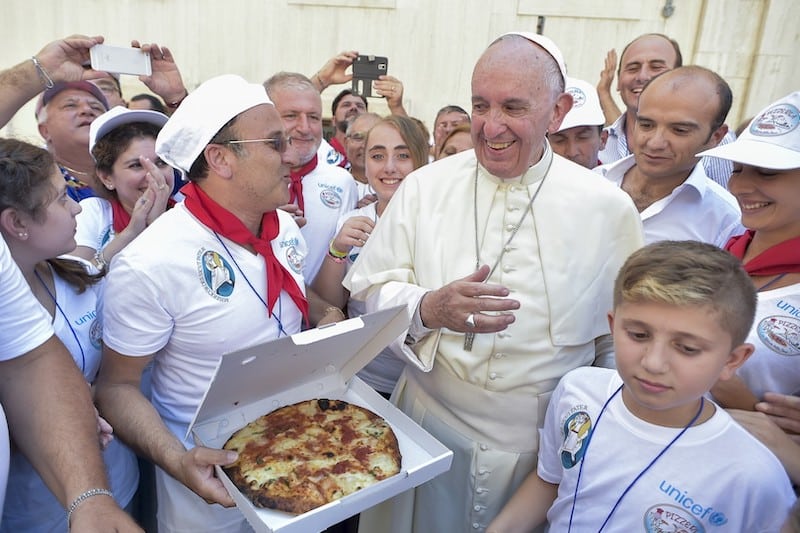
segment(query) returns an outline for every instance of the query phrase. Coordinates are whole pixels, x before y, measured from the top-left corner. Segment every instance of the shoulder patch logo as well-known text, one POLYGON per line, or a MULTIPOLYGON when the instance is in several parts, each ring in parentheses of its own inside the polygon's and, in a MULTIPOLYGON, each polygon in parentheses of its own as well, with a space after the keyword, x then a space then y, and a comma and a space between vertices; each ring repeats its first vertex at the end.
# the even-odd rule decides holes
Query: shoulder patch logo
POLYGON ((205 289, 209 295, 218 300, 223 302, 227 302, 234 289, 235 283, 235 275, 231 266, 225 258, 216 251, 199 248, 196 258, 198 275, 205 289))
POLYGON ((781 316, 769 316, 760 321, 756 329, 759 339, 769 348, 776 353, 785 356, 796 356, 800 355, 800 320, 793 317, 781 316))
POLYGON ((562 433, 564 440, 560 450, 559 450, 563 467, 568 469, 574 467, 583 457, 585 450, 585 443, 591 432, 592 428, 592 423, 589 415, 586 411, 580 410, 570 415, 564 422, 562 426, 562 433))
POLYGON ((304 265, 306 259, 300 253, 295 246, 289 246, 285 251, 286 262, 290 267, 296 274, 300 274, 304 265))
POLYGON ((339 165, 343 161, 343 157, 336 149, 332 148, 327 152, 326 158, 326 163, 333 165, 339 165))
POLYGON ((785 135, 797 128, 800 123, 800 112, 795 106, 786 103, 782 103, 771 107, 754 119, 749 129, 750 133, 755 136, 767 136, 771 137, 785 135))

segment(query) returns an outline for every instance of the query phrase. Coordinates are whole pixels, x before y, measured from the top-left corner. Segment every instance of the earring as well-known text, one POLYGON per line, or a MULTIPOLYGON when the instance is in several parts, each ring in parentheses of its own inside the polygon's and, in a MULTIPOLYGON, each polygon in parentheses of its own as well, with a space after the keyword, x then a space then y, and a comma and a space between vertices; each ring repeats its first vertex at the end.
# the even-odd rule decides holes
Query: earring
POLYGON ((112 184, 105 184, 106 188, 109 190, 114 190, 114 185, 112 184))
POLYGON ((28 236, 28 234, 24 232, 19 232, 18 235, 21 238, 27 238, 28 236))

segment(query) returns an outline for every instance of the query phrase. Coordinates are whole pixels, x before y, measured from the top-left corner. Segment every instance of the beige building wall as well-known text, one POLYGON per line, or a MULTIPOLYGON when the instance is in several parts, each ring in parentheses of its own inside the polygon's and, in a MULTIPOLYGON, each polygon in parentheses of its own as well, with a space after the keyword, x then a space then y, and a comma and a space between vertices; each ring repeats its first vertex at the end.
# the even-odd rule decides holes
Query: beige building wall
MULTIPOLYGON (((342 50, 354 49, 364 53, 389 56, 389 73, 405 82, 407 110, 430 126, 437 110, 445 104, 457 104, 469 109, 471 72, 476 59, 489 42, 504 31, 540 29, 562 47, 571 75, 596 83, 607 49, 621 49, 630 39, 644 32, 663 32, 677 39, 683 50, 685 63, 698 63, 716 70, 728 80, 734 91, 734 106, 728 122, 733 126, 769 102, 800 87, 800 1, 787 0, 575 0, 560 2, 545 0, 117 0, 2 0, 3 35, 0 50, 0 66, 8 66, 30 57, 47 42, 74 33, 105 36, 107 44, 128 45, 132 39, 168 45, 174 53, 189 89, 216 74, 235 73, 259 83, 278 70, 295 70, 311 75, 330 57, 342 50)), ((31 101, 2 132, 7 135, 21 135, 39 142, 31 101)), ((145 89, 135 77, 123 76, 123 92, 129 97, 145 89)), ((325 113, 329 114, 330 102, 342 86, 330 88, 322 94, 325 113)), ((373 99, 370 107, 380 113, 387 110, 381 99, 373 99)))

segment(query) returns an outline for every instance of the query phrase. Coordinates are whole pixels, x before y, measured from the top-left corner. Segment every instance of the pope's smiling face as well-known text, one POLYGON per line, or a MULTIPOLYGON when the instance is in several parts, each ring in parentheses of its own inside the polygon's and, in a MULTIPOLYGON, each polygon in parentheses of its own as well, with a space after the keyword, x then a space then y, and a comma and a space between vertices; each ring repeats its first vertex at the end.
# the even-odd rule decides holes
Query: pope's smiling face
POLYGON ((502 40, 490 46, 476 64, 472 79, 472 135, 476 156, 482 165, 492 174, 503 179, 518 177, 539 160, 543 152, 545 135, 548 131, 555 132, 569 109, 572 101, 570 96, 554 88, 553 80, 561 77, 556 62, 541 48, 521 37, 502 40))

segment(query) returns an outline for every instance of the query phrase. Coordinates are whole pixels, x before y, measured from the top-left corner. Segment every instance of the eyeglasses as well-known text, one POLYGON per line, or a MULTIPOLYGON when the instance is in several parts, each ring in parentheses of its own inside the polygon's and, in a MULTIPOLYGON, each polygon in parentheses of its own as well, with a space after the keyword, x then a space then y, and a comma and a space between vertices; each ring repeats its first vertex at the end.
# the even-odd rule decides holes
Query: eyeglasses
POLYGON ((254 139, 246 140, 230 140, 221 142, 218 144, 242 144, 260 142, 270 146, 272 149, 281 154, 285 152, 288 146, 292 144, 291 137, 275 137, 273 138, 254 139))
POLYGON ((356 132, 346 135, 346 138, 351 139, 354 141, 359 142, 363 142, 366 138, 366 133, 362 132, 356 132))

